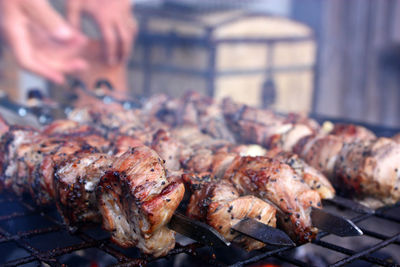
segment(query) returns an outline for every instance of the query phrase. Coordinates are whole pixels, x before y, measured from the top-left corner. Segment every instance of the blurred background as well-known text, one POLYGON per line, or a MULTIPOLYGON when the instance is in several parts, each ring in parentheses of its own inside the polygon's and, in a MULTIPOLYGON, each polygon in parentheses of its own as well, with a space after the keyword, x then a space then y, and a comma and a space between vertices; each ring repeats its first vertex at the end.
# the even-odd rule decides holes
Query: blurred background
MULTIPOLYGON (((257 106, 270 107, 282 112, 296 111, 321 115, 336 118, 344 118, 393 127, 400 127, 400 32, 400 0, 325 0, 217 0, 198 1, 194 0, 136 0, 133 11, 139 24, 139 31, 127 69, 97 70, 102 75, 116 76, 116 86, 126 87, 129 93, 138 97, 164 92, 174 96, 179 96, 188 90, 195 90, 219 99, 228 96, 237 101, 257 106)), ((65 90, 29 73, 19 70, 9 53, 3 48, 0 63, 0 89, 8 92, 15 100, 24 101, 26 97, 26 90, 35 87, 57 96, 57 92, 65 90)), ((85 28, 86 33, 96 38, 96 30, 87 22, 85 28)), ((63 13, 62 1, 53 1, 54 6, 63 13)))

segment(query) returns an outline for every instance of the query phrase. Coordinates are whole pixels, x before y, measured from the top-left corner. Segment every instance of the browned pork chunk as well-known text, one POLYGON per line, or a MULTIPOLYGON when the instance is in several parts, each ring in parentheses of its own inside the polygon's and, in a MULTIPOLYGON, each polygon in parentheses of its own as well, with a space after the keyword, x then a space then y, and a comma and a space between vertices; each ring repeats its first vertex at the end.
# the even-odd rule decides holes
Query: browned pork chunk
POLYGON ((241 220, 251 218, 268 225, 274 227, 276 226, 276 209, 271 205, 254 196, 240 196, 236 189, 229 181, 213 179, 208 175, 192 175, 184 175, 185 182, 189 184, 189 188, 191 188, 192 194, 187 209, 187 215, 195 219, 203 221, 210 225, 218 231, 228 240, 240 244, 248 250, 252 250, 262 248, 265 244, 248 237, 239 234, 231 229, 231 228, 241 220))
POLYGON ((87 222, 101 222, 101 216, 98 209, 95 191, 100 180, 107 170, 111 168, 112 162, 112 158, 105 154, 83 151, 83 152, 76 153, 57 165, 55 168, 54 180, 58 210, 59 210, 65 222, 69 225, 75 225, 87 222))
POLYGON ((175 243, 174 232, 166 227, 166 225, 177 208, 184 195, 184 185, 176 181, 166 177, 163 161, 154 150, 147 147, 142 146, 127 151, 114 161, 111 171, 107 172, 101 179, 97 192, 98 205, 103 218, 103 227, 112 233, 112 239, 118 244, 124 247, 136 246, 144 252, 158 256, 164 255, 174 247, 175 243))
POLYGON ((335 168, 335 173, 338 180, 337 185, 341 188, 351 192, 352 195, 356 194, 358 198, 370 198, 371 201, 366 200, 368 205, 376 207, 385 204, 394 204, 400 200, 400 145, 388 138, 379 138, 375 140, 361 141, 345 144, 338 157, 335 168))
POLYGON ((278 213, 278 218, 283 227, 292 239, 299 243, 311 241, 315 236, 318 230, 312 224, 310 216, 311 211, 311 207, 321 207, 320 197, 317 191, 311 189, 294 171, 290 166, 275 160, 265 157, 238 157, 225 174, 225 179, 229 179, 235 186, 241 195, 246 195, 251 194, 273 203, 279 208, 278 213))
POLYGON ((320 171, 330 179, 332 179, 334 175, 334 171, 335 163, 340 152, 343 146, 344 142, 341 138, 333 135, 319 136, 315 136, 311 135, 301 139, 296 145, 293 150, 297 154, 303 158, 308 164, 320 171))
POLYGON ((280 161, 289 165, 307 184, 310 188, 317 191, 322 199, 327 199, 335 197, 335 190, 327 178, 319 171, 313 167, 309 165, 296 154, 289 152, 277 150, 271 150, 267 152, 266 156, 272 158, 276 159, 280 161))

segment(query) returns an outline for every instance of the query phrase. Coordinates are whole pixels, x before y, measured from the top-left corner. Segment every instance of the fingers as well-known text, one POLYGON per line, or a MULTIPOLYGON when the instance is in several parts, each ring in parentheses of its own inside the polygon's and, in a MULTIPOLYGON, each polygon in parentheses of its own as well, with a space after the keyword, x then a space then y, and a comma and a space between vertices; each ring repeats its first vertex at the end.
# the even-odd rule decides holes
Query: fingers
POLYGON ((116 35, 116 29, 113 23, 109 23, 108 21, 100 19, 97 19, 97 24, 98 22, 103 38, 103 43, 104 47, 105 57, 109 65, 113 65, 117 64, 118 60, 117 59, 117 55, 118 39, 116 35))
POLYGON ((80 18, 82 10, 81 3, 80 1, 74 0, 70 0, 66 2, 66 9, 67 19, 70 24, 76 29, 79 29, 80 27, 80 18))
POLYGON ((119 59, 122 61, 127 61, 130 55, 132 48, 133 41, 137 33, 137 25, 135 20, 131 20, 128 24, 124 23, 119 23, 117 27, 118 36, 119 40, 119 59))
POLYGON ((44 30, 56 41, 66 43, 73 43, 74 45, 81 46, 85 44, 86 38, 80 32, 69 25, 60 14, 57 13, 50 5, 48 1, 38 0, 28 2, 27 6, 24 11, 31 20, 33 22, 39 26, 44 30))

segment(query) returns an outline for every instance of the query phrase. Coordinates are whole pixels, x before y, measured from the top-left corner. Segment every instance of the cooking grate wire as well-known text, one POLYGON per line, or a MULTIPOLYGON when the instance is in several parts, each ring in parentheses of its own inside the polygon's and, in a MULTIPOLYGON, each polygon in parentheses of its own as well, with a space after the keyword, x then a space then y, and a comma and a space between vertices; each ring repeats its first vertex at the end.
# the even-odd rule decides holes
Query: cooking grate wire
MULTIPOLYGON (((123 249, 117 248, 111 242, 108 237, 97 239, 82 231, 77 231, 71 234, 75 237, 79 238, 80 242, 76 244, 58 247, 43 251, 35 247, 29 242, 29 238, 36 237, 43 237, 42 242, 46 242, 46 234, 59 232, 68 230, 59 218, 53 216, 55 208, 44 208, 35 206, 30 199, 26 197, 17 197, 11 194, 3 194, 0 203, 1 206, 7 206, 11 203, 17 203, 22 205, 26 211, 16 211, 11 209, 8 214, 2 214, 0 217, 0 223, 5 223, 12 224, 13 220, 24 218, 34 215, 39 216, 51 222, 52 226, 42 228, 38 227, 32 230, 20 231, 13 233, 0 225, 0 245, 7 243, 12 242, 18 247, 24 250, 29 254, 0 264, 7 266, 17 266, 33 262, 40 262, 45 263, 51 266, 60 266, 64 265, 59 261, 60 256, 72 253, 81 250, 91 248, 95 248, 100 250, 116 259, 117 263, 112 266, 141 266, 161 260, 150 256, 138 253, 133 253, 136 255, 128 255, 123 249)), ((377 243, 367 248, 356 251, 334 243, 320 240, 330 234, 324 232, 320 232, 313 244, 345 255, 345 257, 337 261, 330 264, 329 266, 344 266, 354 261, 359 260, 380 266, 400 266, 400 264, 370 255, 390 245, 395 245, 400 247, 400 233, 388 235, 362 227, 361 228, 365 235, 379 240, 377 243)), ((186 245, 180 245, 178 242, 176 246, 172 251, 171 250, 165 258, 170 258, 183 253, 199 260, 205 265, 224 266, 241 266, 253 264, 268 259, 276 259, 282 262, 286 262, 296 266, 309 266, 309 263, 305 262, 294 257, 291 252, 296 249, 287 247, 283 248, 269 247, 259 250, 257 254, 249 256, 232 264, 224 262, 216 258, 211 247, 211 254, 206 257, 198 251, 205 247, 199 243, 194 243, 186 245)), ((398 205, 377 210, 374 214, 360 214, 351 219, 355 223, 359 223, 371 218, 375 217, 389 221, 400 225, 400 218, 389 213, 391 209, 395 209, 398 205)))

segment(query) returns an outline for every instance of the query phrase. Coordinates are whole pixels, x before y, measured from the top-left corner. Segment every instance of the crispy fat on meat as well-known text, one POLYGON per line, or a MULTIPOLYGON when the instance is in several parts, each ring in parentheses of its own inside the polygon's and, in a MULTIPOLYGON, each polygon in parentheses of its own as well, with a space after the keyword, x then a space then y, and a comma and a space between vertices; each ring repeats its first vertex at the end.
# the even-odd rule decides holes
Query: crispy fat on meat
POLYGON ((73 155, 69 157, 64 161, 58 164, 55 168, 54 181, 57 201, 56 204, 65 222, 69 225, 76 225, 85 222, 101 222, 101 216, 97 206, 95 191, 99 182, 101 177, 104 176, 105 172, 111 168, 112 162, 112 158, 106 154, 82 152, 73 155))
POLYGON ((309 165, 302 159, 298 155, 291 152, 282 151, 278 150, 269 150, 266 156, 272 158, 276 159, 284 163, 289 165, 306 183, 310 188, 317 191, 322 199, 327 199, 335 197, 335 190, 329 181, 320 171, 309 165))
POLYGON ((163 161, 154 150, 143 146, 128 150, 113 162, 112 171, 107 172, 101 179, 97 192, 98 205, 103 218, 103 227, 107 230, 112 232, 112 238, 114 242, 124 247, 136 246, 144 252, 158 256, 164 255, 175 246, 175 235, 173 231, 168 229, 165 225, 168 223, 183 197, 184 193, 184 185, 175 180, 171 181, 166 177, 163 161))
POLYGON ((299 243, 311 241, 317 233, 317 229, 312 226, 310 215, 311 211, 311 207, 320 207, 321 205, 319 194, 308 186, 294 171, 290 166, 275 160, 265 157, 238 157, 225 174, 225 178, 230 180, 237 189, 241 195, 245 195, 250 194, 271 202, 279 208, 278 213, 279 222, 293 240, 299 243))
POLYGON ((188 174, 183 176, 192 193, 187 209, 187 215, 195 219, 204 221, 218 231, 228 240, 240 244, 248 250, 252 250, 262 248, 265 244, 248 237, 242 235, 230 229, 242 219, 252 218, 275 228, 276 224, 276 209, 271 205, 254 196, 240 196, 238 192, 232 184, 226 180, 220 180, 212 178, 208 175, 199 175, 188 174))
POLYGON ((339 155, 335 168, 335 175, 336 173, 338 187, 342 188, 351 193, 356 193, 358 198, 369 197, 380 200, 384 204, 394 204, 400 200, 400 145, 388 138, 377 138, 379 139, 354 142, 345 144, 339 155))

